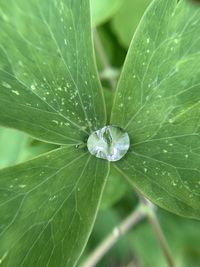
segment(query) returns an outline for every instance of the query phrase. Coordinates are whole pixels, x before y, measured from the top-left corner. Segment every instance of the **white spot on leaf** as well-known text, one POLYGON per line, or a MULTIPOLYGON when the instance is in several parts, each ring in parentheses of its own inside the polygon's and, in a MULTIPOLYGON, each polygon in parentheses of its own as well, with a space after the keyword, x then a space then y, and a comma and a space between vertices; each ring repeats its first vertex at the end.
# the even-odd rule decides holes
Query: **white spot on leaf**
POLYGON ((18 91, 16 90, 12 90, 12 94, 13 93, 18 96, 20 95, 18 91))

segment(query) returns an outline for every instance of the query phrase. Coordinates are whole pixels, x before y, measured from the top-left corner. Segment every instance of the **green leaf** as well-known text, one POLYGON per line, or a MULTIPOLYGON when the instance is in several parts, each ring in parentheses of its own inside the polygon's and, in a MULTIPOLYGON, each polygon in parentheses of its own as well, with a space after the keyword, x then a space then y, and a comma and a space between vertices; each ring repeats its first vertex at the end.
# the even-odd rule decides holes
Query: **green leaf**
POLYGON ((123 2, 123 0, 91 0, 92 19, 92 23, 95 27, 96 26, 104 22, 114 15, 115 13, 120 7, 123 2))
POLYGON ((0 259, 4 266, 67 266, 72 267, 77 261, 87 240, 93 224, 97 209, 105 182, 105 177, 108 171, 108 166, 106 162, 91 157, 88 152, 83 149, 71 147, 66 147, 46 154, 33 160, 8 169, 4 169, 0 171, 0 210, 1 217, 0 224, 0 259))
POLYGON ((118 38, 121 44, 126 48, 128 48, 130 44, 133 35, 143 14, 147 7, 152 1, 153 0, 126 0, 121 7, 115 14, 112 18, 111 23, 111 28, 118 38))
POLYGON ((32 158, 38 155, 49 151, 53 149, 57 148, 57 146, 49 143, 40 142, 40 141, 32 139, 32 138, 25 134, 20 132, 17 130, 0 127, 0 168, 7 167, 14 164, 19 163, 32 158))
POLYGON ((0 3, 0 106, 0 124, 24 131, 38 139, 55 144, 77 144, 73 146, 64 147, 25 163, 0 171, 0 264, 7 266, 67 266, 72 267, 77 261, 84 247, 92 228, 108 171, 108 164, 104 161, 98 160, 89 155, 85 147, 77 145, 83 143, 91 132, 105 125, 106 119, 105 104, 94 61, 94 55, 91 37, 91 30, 89 8, 89 1, 59 1, 53 0, 47 1, 29 0, 12 0, 8 3, 4 2, 0 3))
POLYGON ((18 160, 20 152, 20 148, 24 147, 25 142, 26 140, 26 136, 22 133, 18 131, 0 127, 0 168, 8 166, 15 163, 18 160))
POLYGON ((127 157, 116 165, 131 183, 144 193, 153 202, 170 211, 188 217, 200 218, 200 211, 199 207, 200 199, 200 89, 200 55, 199 51, 200 43, 200 7, 187 0, 178 1, 174 0, 155 0, 144 17, 133 39, 118 86, 111 117, 112 124, 120 125, 129 133, 132 145, 127 157))
POLYGON ((6 126, 22 130, 39 139, 59 144, 73 144, 82 143, 91 131, 100 128, 105 124, 106 118, 103 96, 95 67, 91 37, 91 30, 89 8, 89 0, 85 1, 79 0, 73 2, 69 0, 63 1, 58 1, 54 0, 46 1, 32 0, 28 1, 22 0, 14 0, 7 2, 1 0, 0 7, 0 56, 1 60, 0 65, 0 123, 6 126))

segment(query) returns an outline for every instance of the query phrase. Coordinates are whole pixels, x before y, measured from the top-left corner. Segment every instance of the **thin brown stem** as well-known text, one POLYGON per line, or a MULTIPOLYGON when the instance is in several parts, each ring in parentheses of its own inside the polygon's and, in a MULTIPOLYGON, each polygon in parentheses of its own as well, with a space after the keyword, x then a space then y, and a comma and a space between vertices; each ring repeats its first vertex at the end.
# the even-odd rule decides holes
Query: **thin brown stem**
MULTIPOLYGON (((141 192, 139 191, 134 187, 134 190, 137 194, 139 198, 141 203, 143 206, 145 210, 146 216, 148 217, 149 221, 150 222, 155 233, 161 248, 165 257, 167 263, 169 267, 175 267, 175 264, 170 250, 167 242, 161 228, 157 218, 153 204, 143 196, 141 192)), ((130 183, 130 181, 124 174, 124 178, 130 183)), ((115 167, 123 176, 123 173, 115 166, 115 167)))
POLYGON ((122 236, 128 231, 145 217, 145 215, 141 208, 140 210, 139 208, 133 212, 118 226, 113 229, 113 230, 106 238, 93 252, 89 257, 83 264, 82 267, 94 267, 102 258, 112 247, 118 240, 121 236, 122 236))
POLYGON ((175 264, 172 255, 165 237, 158 220, 156 214, 154 210, 151 206, 152 205, 147 199, 142 196, 140 196, 141 202, 148 208, 146 209, 150 212, 147 213, 148 219, 154 231, 161 248, 165 257, 167 263, 169 267, 175 267, 175 264))
MULTIPOLYGON (((100 61, 103 66, 104 70, 102 71, 105 72, 105 70, 110 70, 111 68, 110 64, 107 57, 106 53, 102 44, 101 40, 97 31, 96 28, 94 28, 93 33, 94 39, 94 43, 96 51, 100 61)), ((111 89, 115 89, 116 83, 115 79, 110 75, 109 75, 108 79, 111 89)))

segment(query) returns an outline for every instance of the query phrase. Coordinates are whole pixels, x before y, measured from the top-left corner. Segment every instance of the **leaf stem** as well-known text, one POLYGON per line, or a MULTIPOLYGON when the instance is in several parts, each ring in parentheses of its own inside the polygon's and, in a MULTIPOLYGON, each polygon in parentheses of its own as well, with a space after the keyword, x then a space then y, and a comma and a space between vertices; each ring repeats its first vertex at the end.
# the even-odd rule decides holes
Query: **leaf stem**
POLYGON ((143 204, 147 207, 147 216, 150 223, 154 231, 161 248, 165 257, 167 263, 169 267, 175 267, 175 264, 173 259, 167 242, 165 237, 158 220, 156 214, 154 210, 151 206, 152 206, 151 202, 149 201, 144 197, 140 195, 140 199, 143 204))
MULTIPOLYGON (((96 28, 94 28, 93 33, 94 43, 96 50, 96 51, 98 55, 102 65, 103 65, 104 71, 103 69, 102 73, 106 73, 107 72, 111 73, 112 68, 109 62, 105 51, 100 38, 96 28)), ((113 75, 108 75, 107 79, 108 79, 111 89, 115 89, 116 84, 115 77, 114 79, 113 75)))
POLYGON ((118 239, 139 222, 145 217, 145 214, 143 210, 139 207, 135 210, 118 226, 113 229, 113 230, 106 238, 93 252, 89 257, 83 264, 82 267, 92 267, 96 265, 102 258, 112 247, 118 240, 118 239))

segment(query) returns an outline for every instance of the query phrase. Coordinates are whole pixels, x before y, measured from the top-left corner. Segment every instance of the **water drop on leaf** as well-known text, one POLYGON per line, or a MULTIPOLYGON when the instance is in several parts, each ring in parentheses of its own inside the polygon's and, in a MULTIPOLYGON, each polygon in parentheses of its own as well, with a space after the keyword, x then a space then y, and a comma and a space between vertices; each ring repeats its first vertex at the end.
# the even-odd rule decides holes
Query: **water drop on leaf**
POLYGON ((115 126, 110 125, 102 128, 92 133, 89 137, 87 141, 87 146, 90 153, 98 158, 107 159, 105 160, 112 161, 117 161, 121 159, 127 152, 129 148, 130 144, 130 140, 128 135, 122 128, 115 126))

